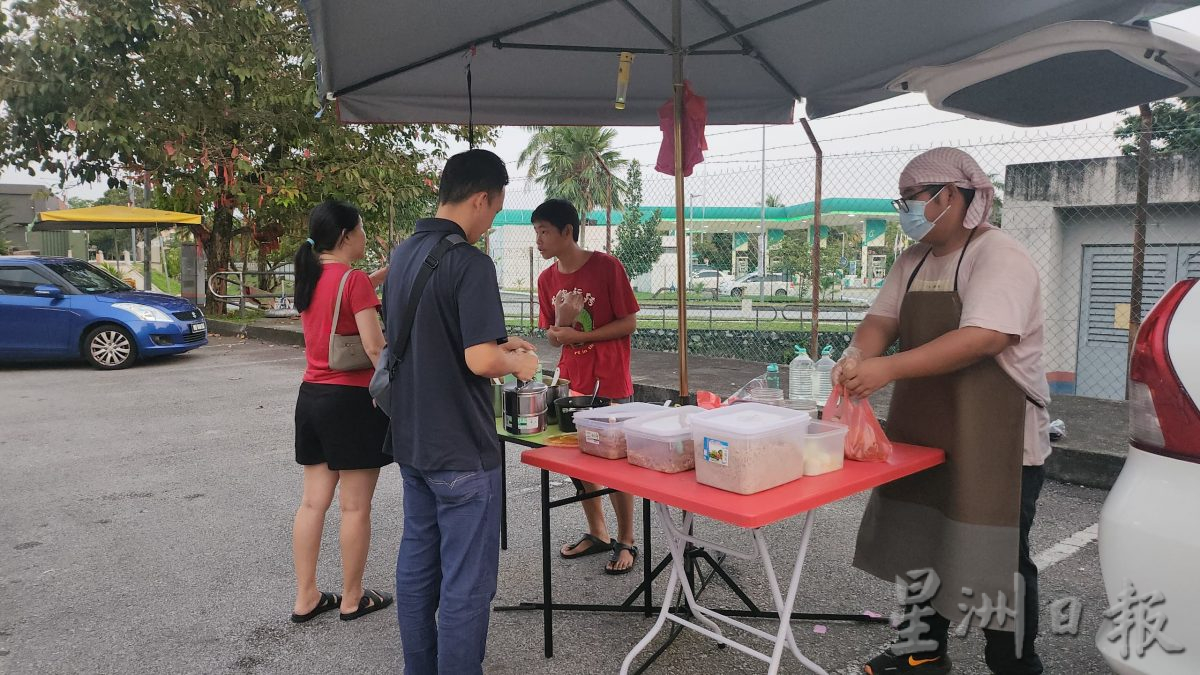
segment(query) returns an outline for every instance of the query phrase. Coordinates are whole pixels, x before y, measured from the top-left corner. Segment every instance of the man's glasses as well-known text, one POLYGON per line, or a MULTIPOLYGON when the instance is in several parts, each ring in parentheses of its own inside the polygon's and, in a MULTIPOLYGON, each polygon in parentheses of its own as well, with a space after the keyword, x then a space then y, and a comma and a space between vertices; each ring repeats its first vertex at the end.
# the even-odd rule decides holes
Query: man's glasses
POLYGON ((901 197, 900 199, 892 200, 891 204, 896 211, 900 213, 909 213, 909 208, 906 201, 916 199, 922 195, 929 194, 933 197, 945 187, 945 185, 928 185, 922 187, 919 191, 912 194, 908 197, 901 197))

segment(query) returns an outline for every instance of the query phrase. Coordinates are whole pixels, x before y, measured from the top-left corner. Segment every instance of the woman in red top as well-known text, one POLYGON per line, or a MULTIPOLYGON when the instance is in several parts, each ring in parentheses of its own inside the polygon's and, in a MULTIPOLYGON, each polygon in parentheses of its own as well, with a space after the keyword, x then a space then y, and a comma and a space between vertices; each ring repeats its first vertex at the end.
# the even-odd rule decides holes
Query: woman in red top
POLYGON ((366 235, 358 209, 345 202, 327 201, 314 208, 309 217, 309 236, 295 255, 295 299, 303 324, 307 365, 299 392, 295 414, 295 460, 303 466, 303 496, 294 520, 293 548, 298 590, 291 619, 299 624, 340 606, 342 620, 351 620, 391 605, 391 595, 363 588, 362 581, 370 538, 371 503, 380 468, 393 461, 383 450, 389 419, 375 407, 367 388, 373 371, 369 368, 353 371, 331 370, 329 363, 329 338, 334 320, 338 335, 359 335, 370 361, 375 364, 385 343, 378 316, 380 303, 373 288, 386 276, 386 268, 371 276, 350 266, 365 256, 366 235), (326 512, 339 485, 343 587, 341 594, 319 592, 316 582, 316 569, 326 512), (333 316, 342 278, 346 276, 339 316, 333 316))

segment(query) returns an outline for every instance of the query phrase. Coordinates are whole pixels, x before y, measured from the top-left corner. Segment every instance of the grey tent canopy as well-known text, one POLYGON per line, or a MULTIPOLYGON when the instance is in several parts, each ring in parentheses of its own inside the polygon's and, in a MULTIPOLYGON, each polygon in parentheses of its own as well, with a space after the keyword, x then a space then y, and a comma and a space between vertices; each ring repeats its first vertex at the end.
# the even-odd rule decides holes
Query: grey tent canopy
MULTIPOLYGON (((672 96, 672 3, 659 0, 463 0, 443 3, 366 0, 304 0, 319 67, 318 89, 324 98, 336 100, 338 117, 346 123, 467 123, 473 106, 475 123, 494 125, 658 125, 658 107, 672 96), (620 51, 635 52, 626 108, 618 111, 613 104, 620 51), (471 64, 473 105, 468 105, 466 67, 471 64)), ((1192 0, 1028 0, 1021 2, 838 0, 681 0, 685 76, 708 102, 709 124, 792 123, 794 101, 805 98, 810 119, 825 116, 895 96, 886 86, 901 74, 920 67, 956 63, 1032 31, 1064 21, 1091 20, 1125 24, 1200 4, 1192 0)))

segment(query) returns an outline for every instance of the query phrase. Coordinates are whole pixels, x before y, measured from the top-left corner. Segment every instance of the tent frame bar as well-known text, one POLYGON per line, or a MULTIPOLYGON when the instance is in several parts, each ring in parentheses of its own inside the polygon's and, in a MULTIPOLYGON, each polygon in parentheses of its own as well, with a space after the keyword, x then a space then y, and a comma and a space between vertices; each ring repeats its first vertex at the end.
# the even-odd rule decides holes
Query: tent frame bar
POLYGON ((486 44, 513 34, 534 28, 542 25, 612 1, 613 0, 588 0, 588 1, 498 32, 465 42, 457 46, 420 60, 370 77, 332 93, 330 97, 335 98, 354 92, 379 82, 429 64, 464 52, 480 44, 486 44))
MULTIPOLYGON (((668 56, 673 54, 673 50, 667 49, 620 47, 587 46, 577 45, 559 45, 524 43, 512 43, 494 40, 491 45, 497 49, 519 49, 587 53, 618 53, 627 52, 635 54, 662 55, 668 56)), ((696 52, 689 52, 688 56, 708 56, 751 55, 749 49, 732 49, 728 50, 707 50, 696 52)))
MULTIPOLYGON (((472 40, 409 64, 377 74, 327 95, 327 99, 335 99, 362 89, 382 81, 464 52, 482 44, 492 44, 496 49, 513 48, 602 53, 614 53, 627 52, 644 54, 673 55, 677 53, 699 56, 714 55, 747 55, 758 61, 768 74, 796 100, 803 98, 770 62, 765 59, 742 34, 748 31, 832 1, 828 0, 812 0, 805 4, 785 10, 737 28, 707 0, 694 0, 698 5, 725 28, 725 32, 687 47, 673 41, 655 27, 653 23, 628 0, 616 0, 624 7, 650 32, 664 44, 664 49, 600 47, 503 43, 504 38, 615 0, 588 0, 578 5, 472 40), (742 48, 738 50, 704 50, 705 46, 733 37, 742 48)), ((672 2, 673 9, 678 2, 672 2)))
POLYGON ((631 0, 618 0, 643 26, 648 31, 654 35, 666 48, 674 50, 676 47, 672 40, 655 26, 652 21, 633 5, 631 0))
POLYGON ((833 1, 834 0, 811 0, 810 2, 784 10, 744 25, 740 27, 730 28, 725 32, 690 45, 687 51, 694 51, 723 40, 735 37, 754 29, 777 21, 833 1))
MULTIPOLYGON (((796 89, 756 48, 749 39, 738 34, 730 36, 741 46, 745 53, 755 59, 774 80, 795 99, 799 101, 803 98, 796 89)), ((697 4, 728 31, 737 31, 733 23, 712 4, 710 0, 695 0, 697 4)), ((692 47, 692 53, 704 53, 694 51, 697 47, 692 47)))

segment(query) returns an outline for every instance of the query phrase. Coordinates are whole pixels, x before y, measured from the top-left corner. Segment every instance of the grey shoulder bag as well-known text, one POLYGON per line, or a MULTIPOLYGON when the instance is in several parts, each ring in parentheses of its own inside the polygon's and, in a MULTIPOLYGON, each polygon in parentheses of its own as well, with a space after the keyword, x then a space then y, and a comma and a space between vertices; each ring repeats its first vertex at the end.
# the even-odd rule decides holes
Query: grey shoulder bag
POLYGON ((330 331, 328 357, 329 369, 339 371, 355 371, 371 369, 373 365, 363 346, 360 335, 341 335, 336 333, 345 285, 352 270, 348 270, 340 280, 330 331))

